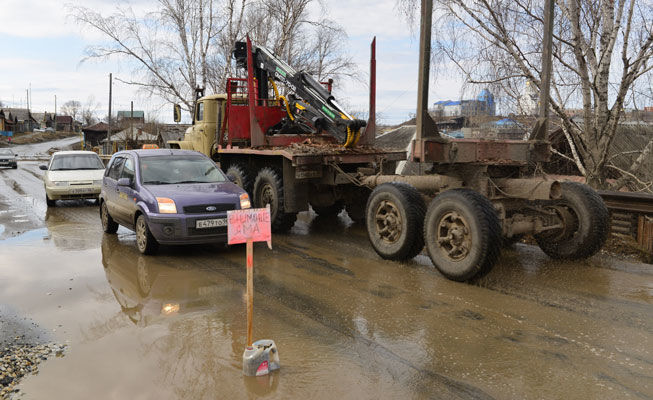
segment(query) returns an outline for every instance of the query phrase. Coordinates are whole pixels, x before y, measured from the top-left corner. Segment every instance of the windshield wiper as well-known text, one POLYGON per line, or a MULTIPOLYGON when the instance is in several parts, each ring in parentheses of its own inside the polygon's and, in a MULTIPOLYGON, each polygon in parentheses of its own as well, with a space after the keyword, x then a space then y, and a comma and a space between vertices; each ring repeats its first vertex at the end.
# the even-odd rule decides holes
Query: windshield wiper
POLYGON ((153 180, 155 181, 146 181, 142 183, 145 185, 149 185, 149 184, 153 185, 170 184, 171 184, 171 182, 163 181, 153 180))
POLYGON ((171 183, 174 184, 178 184, 195 183, 210 183, 205 181, 189 180, 185 180, 187 181, 180 181, 171 183))

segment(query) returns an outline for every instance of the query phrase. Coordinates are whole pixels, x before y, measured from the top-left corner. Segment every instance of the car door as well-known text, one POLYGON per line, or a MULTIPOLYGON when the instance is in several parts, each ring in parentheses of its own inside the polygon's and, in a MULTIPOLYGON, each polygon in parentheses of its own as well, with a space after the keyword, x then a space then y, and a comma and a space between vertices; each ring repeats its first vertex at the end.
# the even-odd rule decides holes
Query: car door
POLYGON ((110 165, 103 182, 104 188, 104 199, 106 203, 109 214, 115 219, 119 220, 118 217, 119 212, 117 207, 118 191, 117 181, 120 176, 125 159, 121 156, 117 156, 113 160, 110 165))
POLYGON ((126 178, 130 181, 130 186, 117 186, 118 198, 116 202, 118 208, 116 217, 128 225, 133 225, 134 221, 134 217, 136 210, 136 203, 134 200, 137 194, 134 189, 135 170, 134 165, 134 158, 130 155, 125 156, 123 166, 119 178, 126 178))

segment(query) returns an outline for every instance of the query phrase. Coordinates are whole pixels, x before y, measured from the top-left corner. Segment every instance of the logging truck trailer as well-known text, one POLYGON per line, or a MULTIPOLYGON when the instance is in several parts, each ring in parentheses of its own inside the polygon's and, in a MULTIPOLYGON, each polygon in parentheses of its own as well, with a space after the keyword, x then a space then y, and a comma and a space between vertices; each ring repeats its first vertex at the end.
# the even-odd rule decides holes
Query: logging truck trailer
MULTIPOLYGON (((601 248, 608 231, 608 212, 600 197, 586 185, 556 181, 526 174, 534 165, 550 160, 550 144, 539 134, 529 141, 498 141, 442 138, 426 110, 427 96, 420 92, 417 116, 417 133, 410 152, 380 150, 374 147, 375 121, 375 41, 372 42, 369 120, 363 123, 346 114, 332 98, 329 90, 320 91, 313 82, 288 66, 275 61, 265 49, 253 46, 249 42, 239 45, 234 53, 247 70, 247 78, 229 78, 225 94, 200 97, 195 107, 194 122, 182 141, 168 142, 171 147, 199 150, 212 157, 233 181, 249 192, 254 208, 270 205, 272 227, 275 232, 287 231, 294 225, 297 213, 311 208, 319 215, 338 215, 344 208, 353 221, 365 223, 371 245, 382 258, 401 261, 413 258, 425 248, 435 267, 450 280, 465 281, 477 278, 490 271, 498 259, 502 246, 526 235, 532 235, 545 253, 554 258, 579 259, 591 256, 601 248), (406 159, 420 163, 424 173, 412 176, 394 174, 396 163, 406 159), (282 97, 274 80, 303 95, 282 97)), ((424 90, 424 66, 429 54, 420 55, 420 85, 424 90)), ((538 132, 546 130, 539 123, 538 132)))

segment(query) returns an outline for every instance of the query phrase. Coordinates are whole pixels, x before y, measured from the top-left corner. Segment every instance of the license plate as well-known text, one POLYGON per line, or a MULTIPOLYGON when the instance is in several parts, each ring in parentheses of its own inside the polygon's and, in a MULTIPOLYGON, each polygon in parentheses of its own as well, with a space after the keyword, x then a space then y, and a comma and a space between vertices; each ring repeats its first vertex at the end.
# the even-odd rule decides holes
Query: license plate
POLYGON ((201 229, 227 226, 227 219, 225 218, 222 218, 218 219, 196 220, 196 229, 201 229))
POLYGON ((72 189, 71 192, 73 194, 80 194, 89 193, 93 191, 93 189, 91 188, 79 188, 77 189, 72 189))

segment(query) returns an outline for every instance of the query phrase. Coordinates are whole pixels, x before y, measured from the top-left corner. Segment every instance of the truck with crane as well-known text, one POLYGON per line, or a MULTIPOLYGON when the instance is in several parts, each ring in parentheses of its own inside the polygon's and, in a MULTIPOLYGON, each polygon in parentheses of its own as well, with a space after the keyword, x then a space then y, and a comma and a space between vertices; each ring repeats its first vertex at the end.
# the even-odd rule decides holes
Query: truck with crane
MULTIPOLYGON (((292 228, 298 212, 308 210, 309 204, 318 215, 338 215, 344 208, 353 220, 365 223, 371 245, 382 258, 401 261, 413 258, 425 249, 437 269, 447 278, 458 281, 476 279, 490 271, 498 259, 502 246, 525 235, 532 235, 541 249, 552 258, 583 259, 595 254, 605 242, 609 227, 607 208, 598 194, 586 185, 557 181, 531 172, 534 165, 549 161, 551 154, 550 144, 546 139, 548 90, 542 90, 542 109, 531 140, 448 139, 442 136, 427 111, 432 0, 423 0, 420 46, 420 67, 416 135, 409 152, 380 150, 374 147, 375 130, 375 39, 371 46, 369 120, 361 121, 346 113, 332 95, 330 81, 325 86, 304 72, 295 70, 262 46, 253 46, 251 42, 237 43, 234 52, 237 64, 247 70, 247 78, 228 78, 225 94, 198 97, 194 112, 194 123, 182 141, 168 142, 171 147, 195 149, 213 157, 232 180, 249 192, 255 208, 270 205, 273 230, 279 232, 292 228), (405 159, 420 163, 424 172, 418 175, 398 175, 394 173, 396 162, 405 159), (285 88, 286 97, 281 95, 277 83, 285 88)), ((545 44, 544 72, 550 74, 550 42, 545 44)), ((545 34, 550 31, 549 22, 545 22, 545 34)))

